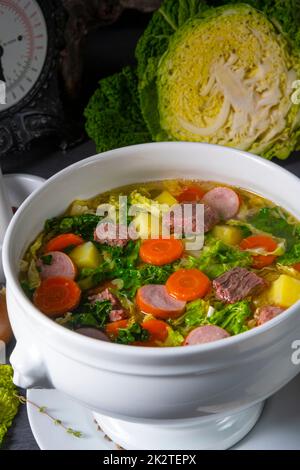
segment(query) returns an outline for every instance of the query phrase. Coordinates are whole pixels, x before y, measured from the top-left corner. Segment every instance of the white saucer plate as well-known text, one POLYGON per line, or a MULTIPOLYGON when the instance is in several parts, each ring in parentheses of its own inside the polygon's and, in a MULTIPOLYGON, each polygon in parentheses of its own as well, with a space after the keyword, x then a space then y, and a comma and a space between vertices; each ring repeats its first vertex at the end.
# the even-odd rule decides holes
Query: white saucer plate
MULTIPOLYGON (((55 425, 47 416, 40 412, 33 406, 28 403, 27 408, 30 425, 34 436, 41 450, 116 450, 117 446, 108 440, 95 423, 92 412, 88 410, 56 390, 30 389, 27 393, 27 398, 39 406, 45 406, 49 414, 55 418, 61 420, 64 425, 82 433, 82 437, 79 438, 69 434, 59 426, 55 425)), ((300 373, 295 379, 267 401, 260 420, 250 433, 241 441, 233 447, 237 450, 300 450, 300 402, 299 398, 300 382, 300 373)))

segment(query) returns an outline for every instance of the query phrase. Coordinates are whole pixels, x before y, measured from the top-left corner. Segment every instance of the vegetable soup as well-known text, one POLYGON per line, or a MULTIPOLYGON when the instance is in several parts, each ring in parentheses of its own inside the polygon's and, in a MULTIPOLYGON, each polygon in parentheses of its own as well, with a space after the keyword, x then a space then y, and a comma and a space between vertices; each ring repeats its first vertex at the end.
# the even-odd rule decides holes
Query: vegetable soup
POLYGON ((243 189, 213 182, 178 180, 167 180, 123 187, 86 200, 75 200, 64 213, 46 221, 44 228, 25 253, 20 269, 20 281, 26 294, 40 311, 60 324, 83 335, 100 340, 136 346, 166 347, 195 345, 225 339, 266 323, 300 300, 300 223, 282 208, 259 196, 243 189), (199 239, 201 244, 191 244, 199 239), (169 236, 164 235, 167 227, 169 236), (200 225, 197 219, 200 213, 200 225))

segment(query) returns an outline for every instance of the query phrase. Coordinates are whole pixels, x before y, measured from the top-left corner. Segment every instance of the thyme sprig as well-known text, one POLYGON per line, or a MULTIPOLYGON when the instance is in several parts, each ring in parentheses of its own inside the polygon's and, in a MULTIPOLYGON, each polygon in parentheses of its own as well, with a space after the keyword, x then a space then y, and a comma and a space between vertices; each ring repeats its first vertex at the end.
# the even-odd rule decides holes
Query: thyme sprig
POLYGON ((61 420, 54 417, 50 415, 45 406, 40 406, 23 396, 18 394, 15 394, 16 398, 18 399, 21 404, 29 404, 34 407, 41 413, 48 417, 54 424, 54 425, 59 426, 65 430, 67 434, 74 435, 72 436, 79 438, 83 436, 82 432, 75 430, 72 428, 65 425, 61 420))

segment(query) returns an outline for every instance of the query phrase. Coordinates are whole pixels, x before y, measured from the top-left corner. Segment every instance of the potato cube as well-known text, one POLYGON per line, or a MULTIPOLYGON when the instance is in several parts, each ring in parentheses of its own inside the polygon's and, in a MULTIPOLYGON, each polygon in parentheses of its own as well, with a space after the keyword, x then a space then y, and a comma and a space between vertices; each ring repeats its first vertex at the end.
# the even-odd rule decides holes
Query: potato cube
POLYGON ((268 299, 270 303, 286 308, 290 307, 300 299, 300 280, 294 278, 285 274, 281 274, 277 280, 272 283, 270 288, 268 292, 268 299))
POLYGON ((238 245, 241 241, 243 237, 241 230, 237 227, 226 225, 217 225, 213 228, 212 232, 213 236, 217 238, 225 243, 229 245, 238 245))
POLYGON ((132 223, 133 223, 138 234, 141 239, 147 239, 151 237, 159 236, 161 223, 159 218, 155 216, 145 212, 141 212, 141 213, 137 215, 134 219, 132 223), (151 233, 151 232, 151 227, 153 231, 153 233, 151 233), (151 226, 152 223, 152 228, 151 226))
POLYGON ((172 206, 178 203, 178 201, 173 197, 169 191, 165 190, 163 192, 158 195, 155 199, 159 204, 165 204, 169 206, 172 206))
POLYGON ((91 242, 87 242, 78 246, 71 251, 69 255, 70 257, 79 269, 88 268, 94 269, 98 267, 101 262, 101 256, 95 245, 91 242))

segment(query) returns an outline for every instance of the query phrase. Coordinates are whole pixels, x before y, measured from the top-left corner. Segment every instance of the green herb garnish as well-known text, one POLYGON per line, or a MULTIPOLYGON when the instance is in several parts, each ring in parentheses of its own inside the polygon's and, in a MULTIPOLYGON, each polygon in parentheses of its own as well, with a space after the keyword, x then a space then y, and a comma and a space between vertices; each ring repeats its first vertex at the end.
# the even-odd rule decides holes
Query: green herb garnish
POLYGON ((94 238, 94 232, 98 224, 102 217, 95 214, 91 214, 87 213, 79 216, 65 216, 57 218, 48 219, 45 223, 45 227, 44 228, 45 232, 50 233, 52 237, 58 234, 67 233, 71 232, 81 236, 87 241, 92 241, 94 238))
POLYGON ((24 280, 22 281, 21 282, 21 286, 25 294, 28 298, 32 300, 33 294, 35 290, 35 288, 31 288, 28 282, 24 280))
POLYGON ((286 240, 288 251, 295 243, 300 242, 300 225, 292 224, 289 223, 282 212, 279 208, 269 208, 267 207, 260 209, 260 211, 249 219, 249 223, 253 225, 257 229, 263 232, 269 233, 278 238, 282 238, 286 240))
POLYGON ((120 328, 118 331, 118 335, 115 341, 118 343, 123 344, 129 344, 137 341, 141 341, 143 342, 148 340, 150 336, 150 334, 148 330, 144 329, 141 325, 137 323, 133 323, 133 324, 126 328, 120 328))
POLYGON ((298 243, 297 243, 288 250, 285 254, 278 258, 277 262, 284 265, 290 266, 296 264, 300 262, 300 242, 298 243))
POLYGON ((50 265, 52 264, 53 256, 50 254, 46 255, 45 255, 41 257, 41 259, 44 265, 50 265))
POLYGON ((109 319, 109 315, 112 309, 112 303, 108 300, 101 300, 90 303, 84 303, 83 305, 79 306, 77 310, 73 313, 65 324, 67 326, 73 329, 76 329, 82 326, 87 326, 94 327, 99 329, 103 328, 109 319))

